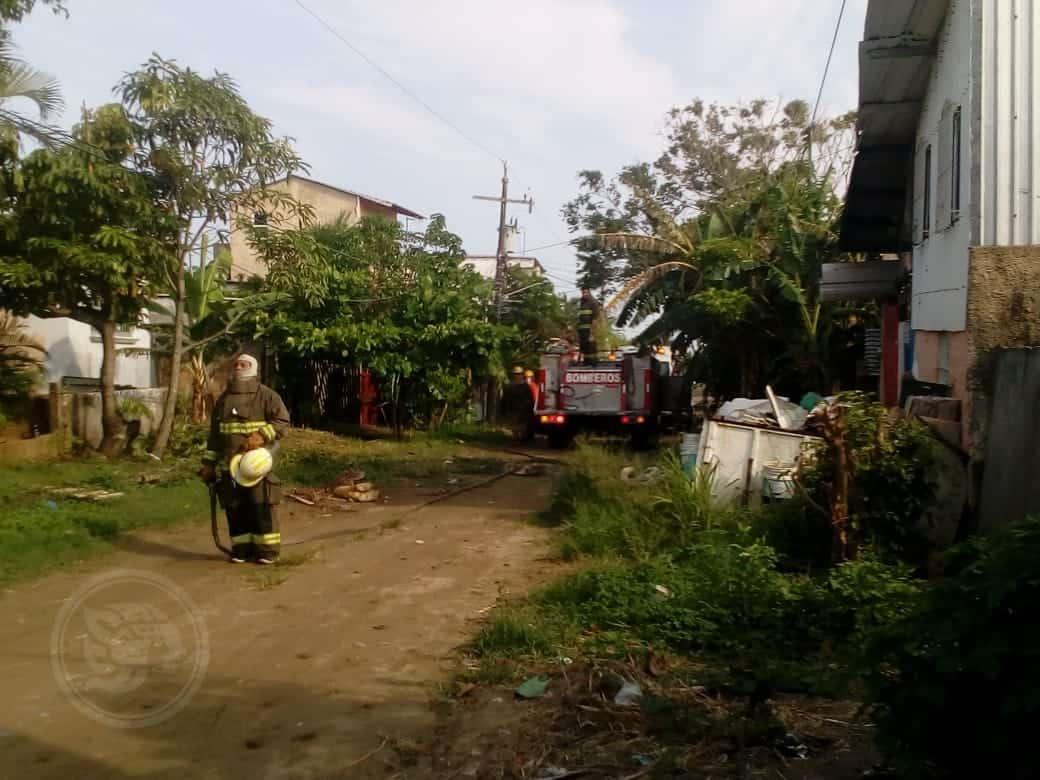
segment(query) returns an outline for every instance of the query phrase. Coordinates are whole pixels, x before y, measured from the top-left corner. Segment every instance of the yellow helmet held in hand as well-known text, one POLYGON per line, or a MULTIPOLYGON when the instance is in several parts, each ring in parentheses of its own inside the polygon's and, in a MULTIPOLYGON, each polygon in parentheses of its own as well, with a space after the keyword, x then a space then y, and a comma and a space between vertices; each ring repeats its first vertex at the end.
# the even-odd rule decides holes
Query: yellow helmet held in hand
POLYGON ((230 474, 235 483, 243 487, 253 487, 263 480, 271 472, 273 464, 273 458, 270 452, 265 448, 258 448, 242 454, 237 454, 230 460, 230 474))

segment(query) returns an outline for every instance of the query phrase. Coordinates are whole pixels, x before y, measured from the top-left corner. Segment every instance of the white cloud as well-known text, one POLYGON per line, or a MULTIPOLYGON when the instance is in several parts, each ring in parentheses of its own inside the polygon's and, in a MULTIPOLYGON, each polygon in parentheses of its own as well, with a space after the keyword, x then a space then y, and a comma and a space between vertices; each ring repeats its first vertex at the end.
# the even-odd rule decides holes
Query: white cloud
POLYGON ((451 156, 470 157, 465 140, 437 119, 395 94, 366 85, 313 81, 306 82, 286 80, 268 90, 268 97, 294 108, 333 119, 369 136, 365 143, 378 142, 385 146, 406 147, 413 151, 425 150, 442 158, 450 151, 451 156))
POLYGON ((632 20, 611 0, 530 0, 521 6, 501 0, 442 0, 433 4, 399 0, 343 4, 327 1, 315 4, 316 9, 360 48, 409 83, 440 94, 448 84, 458 112, 481 114, 488 105, 501 107, 496 120, 520 122, 527 112, 586 118, 606 125, 627 145, 644 147, 659 123, 661 115, 680 95, 675 74, 667 64, 640 52, 631 41, 632 20))

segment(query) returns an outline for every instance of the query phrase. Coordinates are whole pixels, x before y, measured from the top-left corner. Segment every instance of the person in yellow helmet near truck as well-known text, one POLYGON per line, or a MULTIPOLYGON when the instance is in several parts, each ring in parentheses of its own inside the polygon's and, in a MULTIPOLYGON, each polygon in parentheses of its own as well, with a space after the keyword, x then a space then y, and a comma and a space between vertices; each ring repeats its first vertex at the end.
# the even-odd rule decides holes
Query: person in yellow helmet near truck
POLYGON ((279 555, 281 542, 277 513, 281 498, 280 482, 272 472, 274 456, 290 425, 289 413, 279 394, 259 381, 259 364, 255 350, 243 349, 234 358, 231 377, 227 387, 214 406, 207 449, 199 475, 208 484, 216 484, 217 496, 227 516, 231 543, 231 562, 253 561, 263 564, 273 563, 279 555))

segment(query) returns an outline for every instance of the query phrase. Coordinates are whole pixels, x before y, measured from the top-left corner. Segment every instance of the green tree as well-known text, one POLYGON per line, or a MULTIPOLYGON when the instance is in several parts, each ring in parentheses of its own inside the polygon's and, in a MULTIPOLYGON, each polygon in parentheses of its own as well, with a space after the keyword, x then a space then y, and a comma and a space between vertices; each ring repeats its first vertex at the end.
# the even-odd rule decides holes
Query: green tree
MULTIPOLYGON (((268 296, 253 294, 240 299, 229 298, 226 292, 226 285, 231 266, 231 255, 225 246, 211 252, 204 236, 199 251, 199 263, 185 273, 185 303, 184 307, 185 337, 183 349, 192 378, 192 393, 191 416, 194 423, 205 423, 211 411, 213 399, 209 389, 211 361, 216 354, 226 353, 235 347, 232 342, 236 326, 246 315, 268 303, 268 296)), ((171 354, 174 311, 167 298, 151 302, 150 310, 161 317, 161 324, 152 327, 154 343, 152 353, 171 354)))
POLYGON ((302 358, 317 357, 346 363, 372 371, 380 380, 384 397, 390 404, 391 420, 398 432, 406 422, 435 424, 466 404, 475 382, 493 373, 501 373, 501 345, 509 330, 488 320, 492 286, 477 273, 462 265, 465 256, 460 239, 447 230, 443 216, 434 215, 423 234, 407 234, 396 224, 380 218, 367 218, 352 226, 342 221, 304 231, 254 231, 255 246, 271 265, 266 288, 279 298, 255 316, 257 334, 281 346, 286 353, 302 358))
POLYGON ((56 14, 63 14, 67 16, 67 11, 64 0, 0 0, 0 25, 5 25, 14 22, 20 22, 27 14, 31 12, 38 2, 42 5, 50 6, 51 10, 56 14))
POLYGON ((158 202, 176 221, 179 229, 168 244, 167 284, 172 293, 174 314, 171 341, 172 368, 162 417, 152 452, 160 457, 166 449, 174 420, 181 366, 185 353, 186 272, 192 257, 197 257, 204 239, 216 244, 217 231, 262 208, 285 218, 307 221, 311 212, 284 192, 268 186, 304 165, 287 139, 274 137, 270 121, 253 112, 230 77, 219 72, 208 78, 154 54, 140 69, 125 76, 116 88, 134 125, 134 165, 160 183, 158 202))
POLYGON ((41 317, 69 317, 92 326, 101 336, 103 355, 101 373, 103 452, 112 455, 118 448, 122 425, 116 403, 114 384, 117 355, 115 337, 117 324, 137 322, 164 268, 168 267, 168 239, 173 226, 168 214, 156 206, 155 181, 125 168, 130 150, 131 127, 120 105, 110 105, 87 113, 72 133, 77 142, 60 150, 38 149, 16 165, 16 189, 10 193, 0 218, 0 305, 19 315, 34 314, 41 317))
POLYGON ((639 338, 644 341, 670 339, 677 355, 691 351, 690 366, 716 395, 760 392, 767 378, 784 383, 791 390, 826 387, 832 349, 849 317, 846 311, 822 305, 817 294, 820 264, 836 255, 834 225, 841 210, 834 183, 848 162, 851 116, 820 121, 810 129, 819 151, 811 165, 806 161, 805 142, 810 130, 808 107, 803 101, 772 105, 763 100, 731 107, 695 103, 671 112, 667 148, 655 163, 630 166, 610 181, 597 172, 583 172, 580 194, 563 209, 572 230, 593 233, 580 242, 583 279, 617 293, 608 308, 619 308, 621 326, 652 320, 639 338))
POLYGON ((504 345, 505 353, 503 365, 520 365, 528 368, 537 367, 542 351, 553 338, 575 338, 576 315, 565 299, 556 294, 550 281, 534 273, 510 267, 505 286, 505 302, 503 323, 513 329, 509 339, 504 345))

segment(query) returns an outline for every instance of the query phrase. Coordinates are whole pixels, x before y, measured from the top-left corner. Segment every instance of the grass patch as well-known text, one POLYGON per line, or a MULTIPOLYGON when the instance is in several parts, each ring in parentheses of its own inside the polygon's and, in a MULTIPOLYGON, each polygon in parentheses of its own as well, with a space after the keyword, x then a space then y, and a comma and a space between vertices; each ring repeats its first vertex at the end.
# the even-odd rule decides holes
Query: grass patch
POLYGON ((434 438, 428 435, 417 436, 407 441, 352 439, 314 430, 294 430, 286 441, 278 466, 278 473, 286 482, 307 486, 326 486, 348 468, 358 468, 365 472, 367 478, 383 486, 424 480, 445 478, 459 474, 492 474, 504 468, 504 460, 479 451, 467 451, 453 440, 434 438))
MULTIPOLYGON (((123 535, 141 528, 161 528, 188 521, 201 521, 209 517, 208 493, 194 475, 205 434, 200 426, 180 425, 177 436, 192 445, 176 449, 184 456, 170 455, 160 464, 135 458, 108 460, 90 455, 53 463, 0 465, 0 583, 40 575, 50 569, 114 548, 123 535), (83 502, 50 491, 66 487, 117 492, 125 494, 102 503, 83 502), (146 475, 160 480, 150 485, 138 479, 146 475)), ((360 468, 381 487, 423 480, 446 480, 449 476, 490 475, 501 471, 506 463, 479 449, 467 449, 452 439, 423 434, 402 442, 386 440, 367 441, 308 430, 293 430, 281 450, 277 471, 286 483, 313 486, 327 485, 349 467, 360 468)), ((298 566, 312 559, 315 553, 282 556, 279 568, 298 566)))
POLYGON ((179 464, 162 473, 162 481, 154 485, 139 484, 138 475, 145 471, 156 472, 150 465, 132 461, 108 461, 89 459, 84 461, 0 466, 0 581, 9 581, 34 575, 111 547, 123 533, 146 527, 164 527, 205 517, 209 499, 204 489, 192 475, 190 465, 179 464), (123 492, 123 496, 100 503, 91 503, 52 493, 51 488, 78 487, 123 492))
POLYGON ((494 612, 477 636, 472 645, 473 654, 479 657, 493 657, 505 655, 547 655, 552 652, 559 636, 545 620, 533 610, 514 607, 507 607, 494 612))
POLYGON ((584 561, 584 568, 533 594, 522 606, 506 606, 490 620, 473 646, 475 654, 496 657, 566 654, 578 657, 624 657, 643 648, 664 649, 704 663, 700 683, 747 693, 764 690, 807 691, 830 696, 844 692, 855 677, 865 636, 905 614, 920 589, 907 568, 890 565, 870 557, 821 571, 816 577, 783 570, 780 553, 764 538, 758 516, 745 510, 717 507, 711 500, 711 473, 703 472, 691 482, 673 455, 667 453, 653 461, 582 447, 557 483, 553 502, 541 520, 558 527, 561 554, 584 561), (620 477, 624 466, 632 466, 628 481, 620 477))

